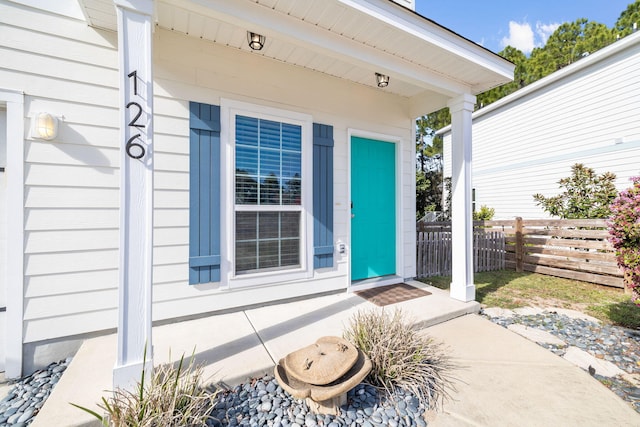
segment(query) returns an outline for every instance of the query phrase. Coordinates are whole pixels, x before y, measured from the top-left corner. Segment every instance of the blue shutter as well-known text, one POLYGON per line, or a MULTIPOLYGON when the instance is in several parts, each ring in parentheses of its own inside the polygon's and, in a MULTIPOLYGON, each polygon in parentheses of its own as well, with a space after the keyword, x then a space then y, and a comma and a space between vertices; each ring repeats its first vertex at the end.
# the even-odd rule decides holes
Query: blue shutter
POLYGON ((333 266, 334 249, 333 238, 333 132, 333 126, 313 123, 313 205, 314 227, 314 268, 324 268, 333 266))
POLYGON ((220 110, 219 106, 190 102, 190 185, 189 193, 190 197, 189 236, 189 284, 216 282, 220 281, 220 153, 220 110))

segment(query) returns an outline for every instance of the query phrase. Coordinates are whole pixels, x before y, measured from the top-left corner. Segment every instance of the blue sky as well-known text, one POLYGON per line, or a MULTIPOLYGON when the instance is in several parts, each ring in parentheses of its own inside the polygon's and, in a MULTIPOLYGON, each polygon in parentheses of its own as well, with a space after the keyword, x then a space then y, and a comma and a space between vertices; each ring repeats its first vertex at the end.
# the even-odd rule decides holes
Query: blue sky
POLYGON ((416 0, 416 11, 457 33, 497 53, 503 49, 507 44, 516 47, 528 55, 534 47, 543 46, 550 34, 563 22, 571 22, 583 17, 612 27, 620 15, 633 0, 488 0, 484 1, 474 0, 416 0))

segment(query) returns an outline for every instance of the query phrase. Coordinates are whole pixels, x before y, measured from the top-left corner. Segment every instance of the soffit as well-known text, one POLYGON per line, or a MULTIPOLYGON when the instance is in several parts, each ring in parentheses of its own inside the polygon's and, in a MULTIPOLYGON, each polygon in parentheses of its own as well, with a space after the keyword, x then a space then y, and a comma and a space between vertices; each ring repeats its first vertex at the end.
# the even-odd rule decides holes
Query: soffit
MULTIPOLYGON (((158 27, 245 51, 250 51, 246 39, 247 29, 267 36, 265 47, 254 54, 296 66, 305 68, 361 84, 375 87, 374 72, 390 75, 391 82, 385 91, 410 99, 426 108, 440 108, 450 98, 462 93, 476 94, 510 81, 513 74, 513 65, 494 54, 404 7, 387 0, 171 0, 156 0, 154 18, 158 27), (433 99, 437 105, 432 107, 426 99, 433 99)), ((113 0, 79 0, 90 25, 115 31, 117 27, 113 0)))

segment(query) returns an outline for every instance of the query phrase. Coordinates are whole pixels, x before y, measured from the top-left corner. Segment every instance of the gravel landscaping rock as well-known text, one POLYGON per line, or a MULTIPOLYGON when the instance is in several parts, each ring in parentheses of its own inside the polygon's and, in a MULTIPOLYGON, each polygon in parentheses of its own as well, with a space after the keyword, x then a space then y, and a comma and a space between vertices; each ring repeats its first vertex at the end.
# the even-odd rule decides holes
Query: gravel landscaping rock
POLYGON ((338 416, 313 414, 303 399, 295 399, 283 390, 272 376, 265 376, 221 393, 212 412, 217 421, 211 423, 212 426, 231 426, 306 427, 326 426, 337 427, 347 426, 378 427, 382 426, 403 427, 425 427, 427 423, 424 418, 425 410, 416 397, 409 393, 399 389, 391 398, 387 398, 374 387, 361 383, 347 393, 347 404, 342 406, 338 416))
POLYGON ((569 348, 575 348, 587 353, 599 360, 610 362, 624 373, 610 377, 600 375, 595 364, 581 367, 590 373, 608 387, 619 396, 632 405, 636 411, 640 412, 640 345, 640 331, 604 324, 590 317, 574 315, 566 310, 540 309, 519 309, 512 311, 485 309, 480 313, 490 320, 506 328, 515 325, 520 325, 516 328, 534 328, 550 333, 561 340, 565 344, 538 342, 538 344, 563 357, 569 348))
POLYGON ((46 368, 38 371, 13 383, 6 397, 0 401, 0 427, 9 427, 28 426, 51 393, 53 389, 71 361, 71 357, 66 360, 51 364, 46 368))

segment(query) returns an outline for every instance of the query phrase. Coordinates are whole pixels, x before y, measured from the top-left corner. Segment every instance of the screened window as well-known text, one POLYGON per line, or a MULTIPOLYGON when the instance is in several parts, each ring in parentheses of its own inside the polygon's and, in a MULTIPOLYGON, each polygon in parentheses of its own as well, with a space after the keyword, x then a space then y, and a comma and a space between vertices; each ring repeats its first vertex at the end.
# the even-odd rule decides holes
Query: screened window
POLYGON ((300 235, 302 160, 301 126, 297 125, 252 117, 236 115, 235 127, 235 274, 242 274, 266 271, 298 268, 301 264, 301 242, 300 235))

